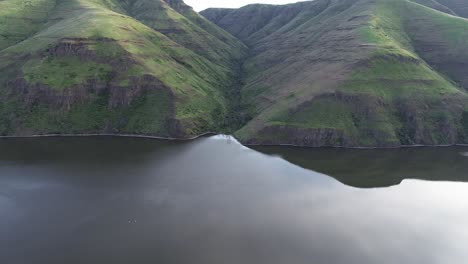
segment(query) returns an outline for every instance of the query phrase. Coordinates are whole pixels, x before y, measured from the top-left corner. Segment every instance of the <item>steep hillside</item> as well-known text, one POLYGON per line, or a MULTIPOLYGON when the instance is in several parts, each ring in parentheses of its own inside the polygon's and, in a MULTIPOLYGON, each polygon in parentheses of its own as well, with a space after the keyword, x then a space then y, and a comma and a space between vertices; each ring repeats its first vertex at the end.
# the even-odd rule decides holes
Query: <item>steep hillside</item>
POLYGON ((435 0, 412 0, 412 1, 439 11, 452 15, 457 16, 457 14, 452 10, 448 7, 435 0))
POLYGON ((230 112, 229 103, 225 96, 236 79, 238 65, 247 50, 241 42, 199 15, 181 1, 173 0, 140 0, 136 1, 118 0, 2 0, 0 4, 0 107, 0 135, 20 135, 62 133, 129 133, 176 137, 187 137, 210 131, 215 131, 226 128, 224 118, 230 112))
POLYGON ((250 47, 252 56, 244 63, 247 76, 242 91, 243 101, 253 119, 236 134, 243 142, 255 144, 291 144, 313 146, 396 146, 404 144, 448 144, 468 142, 468 95, 468 73, 468 20, 452 16, 449 9, 430 0, 413 2, 404 0, 317 0, 283 6, 253 5, 238 9, 210 9, 201 13, 243 41, 250 47))

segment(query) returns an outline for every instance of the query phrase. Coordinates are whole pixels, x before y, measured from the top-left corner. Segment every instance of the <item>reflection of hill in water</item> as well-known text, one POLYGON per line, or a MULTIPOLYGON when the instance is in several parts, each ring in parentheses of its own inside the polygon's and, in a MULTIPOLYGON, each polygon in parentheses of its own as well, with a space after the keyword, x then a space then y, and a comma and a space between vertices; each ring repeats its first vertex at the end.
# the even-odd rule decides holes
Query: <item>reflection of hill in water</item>
POLYGON ((468 148, 462 147, 445 147, 435 148, 425 147, 419 148, 385 149, 313 149, 289 147, 258 146, 252 148, 268 155, 278 155, 288 161, 304 168, 330 175, 346 185, 363 188, 382 187, 400 184, 403 179, 418 179, 436 181, 468 181, 468 148))
MULTIPOLYGON (((419 179, 437 181, 468 181, 468 148, 462 147, 419 148, 362 150, 352 149, 324 149, 266 146, 251 147, 260 152, 270 155, 277 155, 294 164, 304 168, 330 175, 346 185, 363 188, 382 187, 396 185, 405 179, 419 179)), ((137 138, 115 137, 52 137, 40 139, 32 138, 12 139, 0 140, 0 165, 12 163, 17 164, 36 164, 49 163, 63 166, 69 170, 86 168, 94 175, 100 175, 100 169, 104 167, 112 167, 121 168, 127 165, 139 168, 144 166, 147 162, 171 160, 198 141, 172 141, 137 138)), ((206 155, 215 156, 219 146, 215 146, 206 155)))

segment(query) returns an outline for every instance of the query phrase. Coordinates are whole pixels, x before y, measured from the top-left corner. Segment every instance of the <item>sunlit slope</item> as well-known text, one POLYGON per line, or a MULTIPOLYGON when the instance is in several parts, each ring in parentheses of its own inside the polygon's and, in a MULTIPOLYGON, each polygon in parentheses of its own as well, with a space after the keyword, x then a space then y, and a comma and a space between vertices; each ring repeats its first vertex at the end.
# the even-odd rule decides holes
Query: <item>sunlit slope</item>
POLYGON ((29 1, 19 0, 11 0, 7 1, 0 1, 0 50, 8 47, 26 39, 40 30, 44 24, 48 22, 47 16, 53 9, 55 5, 55 1, 45 0, 33 0, 29 1))
POLYGON ((240 42, 234 37, 220 28, 215 26, 188 6, 181 0, 156 1, 152 0, 120 0, 121 6, 124 7, 128 14, 141 22, 157 31, 162 33, 172 40, 207 58, 226 63, 232 63, 229 61, 224 61, 228 58, 238 56, 239 49, 232 49, 232 47, 240 48, 240 42))
POLYGON ((245 63, 247 77, 243 91, 243 99, 253 119, 236 134, 243 142, 258 144, 291 144, 313 146, 393 146, 413 144, 449 144, 466 142, 468 127, 467 66, 468 34, 468 21, 414 2, 402 0, 318 0, 314 2, 294 4, 280 7, 267 5, 249 6, 235 10, 212 9, 202 12, 205 16, 250 45, 253 57, 245 63), (259 27, 249 31, 242 25, 259 24, 259 27))
POLYGON ((198 15, 186 7, 185 13, 180 13, 172 7, 176 1, 149 0, 145 1, 132 1, 132 6, 123 0, 48 0, 38 1, 37 6, 22 6, 23 1, 3 0, 0 4, 16 11, 0 11, 0 20, 7 21, 0 28, 0 35, 22 33, 16 37, 0 42, 0 87, 2 103, 0 107, 0 133, 8 135, 63 133, 133 133, 177 137, 185 137, 218 129, 223 123, 225 114, 229 111, 224 95, 235 78, 238 61, 244 56, 245 48, 241 42, 198 15), (153 25, 150 18, 145 16, 137 5, 154 7, 151 14, 157 22, 153 25), (13 25, 7 24, 22 20, 24 30, 16 30, 13 25), (188 39, 196 40, 192 46, 188 39), (180 32, 174 37, 171 31, 180 32), (9 20, 13 13, 15 20, 9 20))

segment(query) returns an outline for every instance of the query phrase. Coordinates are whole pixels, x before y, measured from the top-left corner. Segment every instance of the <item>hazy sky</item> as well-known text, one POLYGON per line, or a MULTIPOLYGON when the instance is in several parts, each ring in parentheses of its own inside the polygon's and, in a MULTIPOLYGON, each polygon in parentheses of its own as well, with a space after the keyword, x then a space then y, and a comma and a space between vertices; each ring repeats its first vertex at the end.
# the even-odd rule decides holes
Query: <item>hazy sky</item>
POLYGON ((185 3, 193 7, 196 11, 200 11, 210 7, 219 7, 236 8, 250 4, 258 3, 275 4, 283 4, 297 2, 301 0, 185 0, 185 3))

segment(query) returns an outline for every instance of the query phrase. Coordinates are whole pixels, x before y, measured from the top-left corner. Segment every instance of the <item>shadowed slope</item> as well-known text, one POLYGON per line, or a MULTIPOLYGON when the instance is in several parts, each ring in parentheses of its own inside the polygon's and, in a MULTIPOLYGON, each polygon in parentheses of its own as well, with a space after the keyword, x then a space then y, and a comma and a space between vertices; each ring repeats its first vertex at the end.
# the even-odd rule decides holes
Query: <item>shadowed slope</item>
POLYGON ((462 17, 468 18, 468 2, 464 0, 438 0, 436 1, 444 5, 452 10, 458 15, 462 17))

